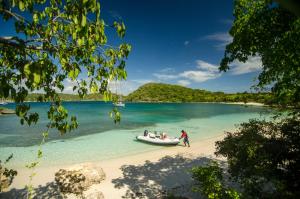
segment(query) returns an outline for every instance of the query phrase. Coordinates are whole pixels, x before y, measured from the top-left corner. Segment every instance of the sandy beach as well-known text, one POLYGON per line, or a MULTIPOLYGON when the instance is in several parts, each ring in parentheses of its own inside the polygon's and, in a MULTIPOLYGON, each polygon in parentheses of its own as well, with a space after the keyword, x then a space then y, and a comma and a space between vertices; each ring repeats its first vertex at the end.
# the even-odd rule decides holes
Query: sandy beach
POLYGON ((219 103, 228 104, 242 105, 249 106, 268 106, 264 104, 263 103, 253 102, 245 102, 247 103, 243 102, 221 102, 219 103))
MULTIPOLYGON (((99 184, 93 185, 87 192, 101 191, 105 198, 111 199, 124 198, 159 198, 162 192, 166 191, 175 193, 179 193, 190 198, 198 198, 195 194, 190 191, 192 181, 189 172, 192 167, 198 165, 204 165, 216 158, 214 154, 215 150, 215 141, 220 140, 224 137, 224 134, 220 134, 211 138, 191 143, 191 147, 185 147, 181 144, 174 147, 167 147, 160 150, 114 159, 98 162, 87 162, 82 164, 89 165, 96 165, 102 167, 106 175, 106 179, 99 184)), ((75 165, 65 165, 64 167, 60 166, 48 167, 39 167, 35 170, 37 174, 33 179, 32 183, 36 189, 39 198, 51 197, 58 198, 59 192, 54 182, 54 175, 60 168, 67 168, 75 165)), ((9 191, 3 197, 18 198, 25 194, 24 185, 29 182, 29 172, 26 168, 18 170, 19 174, 15 179, 9 191)), ((68 198, 75 198, 75 196, 69 195, 68 198)))

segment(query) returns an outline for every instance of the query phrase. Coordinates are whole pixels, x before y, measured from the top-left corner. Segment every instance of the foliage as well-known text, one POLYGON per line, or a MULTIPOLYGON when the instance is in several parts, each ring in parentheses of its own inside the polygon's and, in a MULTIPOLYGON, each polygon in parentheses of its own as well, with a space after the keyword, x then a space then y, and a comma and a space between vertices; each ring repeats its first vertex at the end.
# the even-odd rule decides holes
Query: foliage
POLYGON ((224 140, 216 142, 217 150, 216 154, 221 155, 227 158, 229 166, 229 172, 243 187, 247 196, 254 198, 278 198, 299 198, 300 194, 300 121, 299 116, 295 115, 293 117, 287 118, 277 121, 273 121, 269 122, 265 121, 251 120, 247 123, 242 123, 239 129, 233 133, 228 133, 224 140))
MULTIPOLYGON (((102 95, 96 94, 88 94, 83 98, 82 98, 78 95, 72 94, 58 93, 59 96, 62 101, 79 101, 84 99, 85 100, 99 100, 97 101, 103 100, 103 99, 102 95)), ((44 96, 43 94, 37 94, 31 93, 33 94, 29 94, 25 99, 27 101, 39 101, 39 97, 44 96)))
MULTIPOLYGON (((224 57, 221 62, 220 67, 220 71, 227 71, 235 60, 246 62, 250 56, 260 56, 263 68, 258 78, 257 90, 267 87, 271 87, 274 94, 273 101, 279 102, 282 105, 287 105, 293 107, 293 112, 290 117, 286 115, 279 119, 272 121, 268 121, 250 120, 249 122, 241 124, 240 128, 234 133, 227 133, 227 136, 223 140, 216 143, 217 149, 216 155, 221 155, 227 158, 229 166, 229 172, 234 179, 242 185, 243 189, 243 197, 248 198, 300 198, 299 188, 300 182, 300 120, 299 116, 300 96, 299 68, 300 62, 300 33, 299 2, 295 1, 269 0, 234 0, 234 13, 235 19, 232 27, 229 33, 233 38, 232 42, 226 46, 224 57)), ((216 186, 219 182, 214 182, 209 188, 216 186)), ((218 170, 217 166, 214 170, 218 170)))
MULTIPOLYGON (((108 87, 109 81, 126 79, 125 62, 131 49, 130 45, 117 40, 113 43, 121 43, 115 47, 107 44, 107 38, 105 34, 106 28, 114 29, 121 40, 125 34, 125 24, 117 21, 110 25, 106 24, 100 17, 100 3, 96 0, 63 1, 59 0, 1 0, 0 5, 0 16, 4 21, 14 24, 14 34, 0 37, 0 98, 10 98, 16 102, 16 115, 20 117, 21 124, 33 125, 39 121, 38 113, 30 112, 30 105, 24 103, 29 93, 36 91, 44 93, 38 97, 38 101, 52 101, 48 113, 48 120, 47 129, 43 134, 42 144, 45 140, 46 136, 51 128, 57 129, 62 135, 77 128, 78 124, 75 116, 69 117, 68 111, 62 106, 61 97, 58 93, 64 91, 64 82, 69 81, 77 84, 72 88, 82 98, 89 93, 94 94, 99 93, 103 95, 105 100, 113 99, 108 87)), ((38 160, 28 165, 31 169, 38 165, 38 160)), ((114 121, 120 121, 119 114, 114 114, 114 121)), ((37 154, 37 160, 42 156, 41 149, 37 154)), ((29 177, 32 179, 34 173, 29 177)))
POLYGON ((226 94, 223 92, 212 92, 204 90, 187 88, 182 86, 158 83, 149 83, 142 86, 132 93, 129 94, 126 98, 127 101, 133 101, 166 102, 258 102, 263 103, 270 104, 277 103, 273 99, 272 95, 269 93, 246 93, 226 94))
POLYGON ((11 184, 14 178, 17 175, 17 171, 12 169, 6 168, 5 166, 13 157, 12 153, 2 164, 2 162, 0 159, 0 194, 4 189, 8 188, 11 184))
MULTIPOLYGON (((58 95, 61 101, 83 101, 81 100, 88 101, 104 101, 104 98, 102 94, 96 93, 93 94, 89 93, 84 96, 84 98, 80 97, 78 94, 74 94, 58 93, 58 95)), ((35 102, 45 101, 45 95, 42 93, 29 93, 26 97, 24 101, 35 102)), ((120 96, 113 93, 111 95, 112 99, 121 97, 120 96)), ((7 100, 11 100, 10 96, 7 100)))
MULTIPOLYGON (((105 35, 105 27, 109 27, 100 17, 100 3, 95 0, 69 1, 52 1, 24 0, 12 1, 9 0, 0 2, 0 13, 4 21, 13 21, 15 30, 17 34, 13 36, 0 37, 0 65, 2 66, 0 70, 0 98, 10 96, 18 105, 16 110, 18 116, 29 125, 38 121, 38 117, 37 113, 29 113, 30 106, 23 104, 28 93, 36 90, 43 91, 45 94, 41 100, 54 101, 49 111, 50 127, 58 127, 62 134, 72 129, 73 123, 69 124, 67 120, 68 114, 64 114, 57 91, 64 91, 63 81, 76 81, 78 86, 74 86, 73 90, 78 92, 81 97, 85 96, 88 92, 95 93, 100 93, 109 97, 108 82, 114 79, 126 79, 125 62, 131 47, 124 43, 117 47, 113 47, 107 44, 107 38, 105 35), (58 121, 50 117, 54 114, 60 114, 58 121), (78 75, 86 71, 88 79, 78 75)), ((116 28, 118 35, 122 38, 125 32, 125 27, 123 23, 115 22, 112 28, 116 28)))
POLYGON ((192 177, 196 182, 196 183, 193 188, 193 191, 198 192, 210 199, 238 199, 241 197, 239 193, 233 189, 229 188, 227 188, 223 179, 223 171, 219 166, 217 162, 212 162, 211 164, 207 166, 197 167, 193 167, 191 171, 192 175, 192 177))
MULTIPOLYGON (((292 2, 277 0, 284 5, 285 7, 271 0, 258 0, 254 1, 248 0, 234 0, 234 13, 235 20, 229 33, 233 38, 232 42, 226 46, 225 55, 221 62, 220 70, 227 71, 234 60, 238 60, 244 62, 251 56, 257 56, 261 57, 263 69, 258 78, 258 83, 257 88, 262 88, 270 85, 277 99, 284 105, 300 106, 300 84, 299 80, 300 60, 300 17, 296 15, 293 9, 288 10, 286 7, 291 8, 291 6, 285 6, 292 2)), ((298 6, 299 11, 299 4, 295 1, 292 3, 298 6)))

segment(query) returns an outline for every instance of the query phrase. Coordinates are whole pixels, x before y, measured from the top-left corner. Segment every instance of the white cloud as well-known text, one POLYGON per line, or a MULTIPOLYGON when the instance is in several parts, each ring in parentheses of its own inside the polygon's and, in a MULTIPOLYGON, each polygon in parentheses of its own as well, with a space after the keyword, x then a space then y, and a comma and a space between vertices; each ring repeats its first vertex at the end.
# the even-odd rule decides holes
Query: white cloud
POLYGON ((202 60, 198 60, 196 61, 197 65, 197 68, 208 71, 214 72, 218 72, 218 66, 216 65, 211 64, 202 60))
POLYGON ((179 77, 184 77, 188 79, 192 80, 196 82, 202 82, 212 79, 214 79, 220 76, 220 74, 214 72, 206 71, 185 71, 179 75, 181 76, 179 77))
POLYGON ((181 77, 188 78, 186 79, 192 80, 196 82, 203 82, 212 79, 218 78, 221 74, 220 72, 219 74, 218 66, 204 61, 202 60, 196 60, 197 68, 201 70, 195 70, 185 71, 178 75, 181 77))
POLYGON ((176 79, 179 77, 177 75, 167 74, 161 74, 155 73, 152 75, 161 80, 169 80, 176 79))
POLYGON ((227 33, 213 33, 215 34, 211 34, 204 37, 204 39, 212 40, 217 41, 226 42, 228 43, 232 41, 232 37, 227 33))
POLYGON ((166 67, 168 68, 164 68, 158 71, 161 73, 174 73, 175 71, 175 69, 170 67, 166 67))
POLYGON ((111 92, 123 95, 127 95, 137 89, 142 85, 150 82, 154 82, 152 80, 148 80, 138 79, 137 80, 133 80, 117 81, 110 81, 108 85, 111 92))
POLYGON ((262 69, 262 65, 261 58, 258 56, 252 56, 254 57, 249 57, 247 61, 244 63, 239 61, 235 61, 230 64, 231 69, 231 73, 234 75, 239 75, 248 73, 252 72, 259 71, 262 69))
POLYGON ((217 41, 218 43, 215 47, 219 49, 222 49, 223 50, 226 45, 232 42, 232 37, 227 33, 213 33, 215 34, 211 34, 204 37, 201 39, 208 40, 217 41))
POLYGON ((164 81, 175 79, 179 78, 177 77, 179 76, 175 73, 175 69, 173 68, 167 67, 169 68, 165 68, 160 70, 156 73, 153 73, 153 77, 154 76, 158 79, 164 81))
POLYGON ((71 79, 66 79, 64 82, 64 88, 63 93, 70 94, 75 94, 78 92, 74 92, 73 89, 74 86, 77 86, 77 82, 75 81, 69 80, 71 79))
POLYGON ((186 80, 179 80, 177 83, 182 86, 187 86, 191 84, 191 82, 186 80))
POLYGON ((185 78, 184 80, 180 80, 176 83, 186 86, 192 83, 190 81, 198 82, 202 82, 219 77, 221 74, 219 73, 218 66, 204 61, 202 60, 196 60, 196 68, 197 69, 193 70, 184 71, 180 73, 175 73, 175 70, 172 68, 166 68, 159 71, 159 73, 154 73, 153 76, 154 76, 160 81, 164 81, 175 80, 181 78, 185 78))
MULTIPOLYGON (((135 80, 128 80, 118 81, 112 80, 114 81, 109 81, 108 86, 108 87, 111 92, 123 95, 127 95, 142 85, 146 83, 152 82, 152 80, 148 80, 139 79, 135 80)), ((64 82, 65 89, 64 89, 63 93, 70 94, 77 94, 76 90, 74 93, 73 88, 74 86, 78 86, 76 82, 69 79, 66 79, 64 82)), ((90 82, 90 80, 89 79, 85 79, 85 81, 87 81, 88 86, 90 82)))
POLYGON ((190 42, 188 41, 184 41, 184 45, 186 46, 189 45, 190 42))

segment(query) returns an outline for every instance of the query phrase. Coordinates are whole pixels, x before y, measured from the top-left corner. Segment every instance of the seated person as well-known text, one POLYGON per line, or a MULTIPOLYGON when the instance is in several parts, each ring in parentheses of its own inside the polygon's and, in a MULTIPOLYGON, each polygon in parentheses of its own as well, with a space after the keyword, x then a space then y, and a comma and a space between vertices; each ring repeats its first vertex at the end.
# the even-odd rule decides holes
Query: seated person
POLYGON ((147 136, 148 134, 148 130, 145 130, 144 132, 144 136, 147 136))
POLYGON ((159 138, 164 139, 167 137, 167 134, 163 132, 160 134, 162 136, 159 138))
POLYGON ((165 133, 163 133, 163 139, 166 139, 167 138, 167 134, 165 133))

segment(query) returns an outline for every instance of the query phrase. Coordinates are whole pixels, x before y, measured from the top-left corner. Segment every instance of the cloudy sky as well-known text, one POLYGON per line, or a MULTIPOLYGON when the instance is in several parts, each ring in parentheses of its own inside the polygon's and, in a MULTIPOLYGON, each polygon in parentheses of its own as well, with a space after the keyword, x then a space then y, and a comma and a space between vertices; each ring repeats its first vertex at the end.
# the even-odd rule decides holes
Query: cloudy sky
POLYGON ((233 1, 227 0, 212 0, 208 1, 192 0, 109 0, 102 3, 102 15, 108 22, 114 18, 120 19, 125 22, 127 29, 125 41, 132 45, 132 51, 127 62, 128 79, 122 90, 126 93, 130 92, 146 82, 159 82, 177 84, 193 88, 199 88, 213 91, 238 92, 249 91, 255 80, 261 68, 260 57, 251 57, 247 63, 234 62, 231 66, 233 69, 226 73, 219 73, 218 66, 223 55, 226 44, 232 40, 228 33, 234 18, 232 17, 233 1))
MULTIPOLYGON (((113 23, 115 19, 124 21, 127 29, 126 35, 124 40, 132 45, 132 51, 125 66, 128 73, 128 79, 119 88, 123 94, 128 94, 143 84, 150 82, 161 82, 181 85, 193 88, 207 89, 213 91, 238 92, 249 91, 260 71, 261 65, 259 57, 251 57, 247 63, 234 62, 231 66, 232 70, 225 73, 219 73, 218 66, 224 53, 224 48, 232 39, 228 33, 234 19, 232 15, 233 7, 233 1, 229 0, 211 0, 207 1, 197 0, 102 0, 101 3, 101 15, 107 23, 113 23)), ((120 41, 118 40, 115 32, 108 31, 108 44, 117 45, 120 41)), ((1 33, 9 33, 13 24, 3 23, 1 33)), ((72 92, 73 83, 65 80, 66 92, 72 92)))

